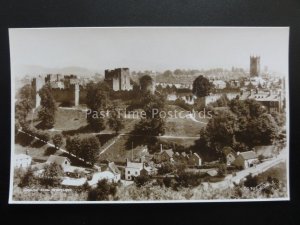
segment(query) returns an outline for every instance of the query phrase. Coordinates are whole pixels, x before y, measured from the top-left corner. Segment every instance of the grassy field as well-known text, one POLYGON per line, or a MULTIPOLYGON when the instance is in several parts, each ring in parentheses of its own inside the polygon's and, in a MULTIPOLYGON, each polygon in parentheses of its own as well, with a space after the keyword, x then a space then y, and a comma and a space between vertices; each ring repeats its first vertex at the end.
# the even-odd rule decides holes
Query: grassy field
MULTIPOLYGON (((78 109, 72 109, 58 108, 56 115, 56 120, 54 125, 53 132, 58 131, 63 131, 68 134, 71 135, 85 133, 91 131, 86 131, 85 128, 87 125, 86 116, 85 112, 78 109)), ((189 118, 176 118, 170 117, 166 119, 166 135, 183 136, 198 136, 201 128, 205 126, 205 123, 200 123, 196 122, 189 118)), ((128 118, 124 118, 124 129, 121 130, 120 133, 129 133, 134 129, 134 125, 140 121, 139 119, 128 118)), ((177 106, 168 106, 166 110, 177 111, 184 111, 182 115, 188 115, 188 111, 186 111, 177 106)), ((28 119, 34 118, 34 125, 38 125, 39 121, 37 121, 37 112, 35 112, 33 116, 32 113, 29 114, 28 119)), ((199 118, 196 113, 196 119, 202 122, 206 122, 209 120, 199 118)), ((103 133, 109 133, 113 131, 107 126, 103 133)))
POLYGON ((165 135, 182 136, 199 136, 200 129, 206 125, 204 124, 195 122, 190 119, 172 118, 168 118, 167 120, 166 127, 166 131, 165 135))
POLYGON ((133 147, 133 149, 127 145, 129 136, 121 136, 116 142, 116 143, 112 145, 109 149, 99 156, 98 161, 100 162, 104 160, 106 160, 113 161, 118 163, 122 163, 126 162, 126 158, 131 159, 133 155, 133 159, 138 159, 142 152, 143 148, 142 146, 137 146, 133 147))
MULTIPOLYGON (((93 133, 93 131, 86 129, 87 125, 86 116, 85 112, 79 109, 58 108, 56 115, 56 121, 53 129, 50 130, 52 135, 58 133, 62 133, 66 137, 69 135, 73 135, 77 134, 81 138, 96 135, 99 139, 102 146, 110 142, 113 137, 115 136, 113 131, 107 127, 106 129, 99 134, 93 133)), ((172 143, 188 147, 194 144, 195 138, 187 139, 177 137, 198 137, 200 129, 205 126, 205 123, 199 123, 194 121, 190 118, 166 118, 166 131, 165 136, 174 136, 174 138, 170 137, 160 137, 161 141, 172 143)), ((99 161, 107 159, 111 161, 121 162, 125 162, 126 158, 131 158, 131 143, 128 147, 128 136, 123 136, 103 154, 100 156, 99 161)), ((20 145, 16 145, 16 152, 20 151, 25 152, 27 148, 33 157, 38 157, 46 160, 51 151, 47 148, 50 147, 42 144, 43 143, 33 145, 29 143, 23 147, 20 145)), ((139 122, 139 119, 128 118, 124 118, 124 128, 119 132, 124 134, 129 133, 134 129, 135 124, 139 122)), ((145 144, 141 138, 137 138, 132 140, 136 142, 133 151, 133 156, 138 156, 141 150, 141 146, 145 144)), ((177 106, 169 105, 166 110, 171 111, 184 111, 183 115, 188 115, 188 112, 177 106)), ((34 118, 34 125, 38 125, 37 116, 37 111, 33 114, 35 115, 29 114, 28 119, 34 118)), ((65 143, 61 148, 65 149, 65 143)), ((202 119, 200 121, 208 121, 202 119)))

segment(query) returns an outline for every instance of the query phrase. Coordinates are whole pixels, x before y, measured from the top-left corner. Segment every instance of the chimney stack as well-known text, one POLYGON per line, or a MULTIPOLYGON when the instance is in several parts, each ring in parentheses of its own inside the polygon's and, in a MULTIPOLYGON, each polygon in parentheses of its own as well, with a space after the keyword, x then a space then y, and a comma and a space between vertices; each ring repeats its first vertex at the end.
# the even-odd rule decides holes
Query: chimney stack
POLYGON ((160 152, 162 152, 163 151, 162 144, 160 144, 160 152))

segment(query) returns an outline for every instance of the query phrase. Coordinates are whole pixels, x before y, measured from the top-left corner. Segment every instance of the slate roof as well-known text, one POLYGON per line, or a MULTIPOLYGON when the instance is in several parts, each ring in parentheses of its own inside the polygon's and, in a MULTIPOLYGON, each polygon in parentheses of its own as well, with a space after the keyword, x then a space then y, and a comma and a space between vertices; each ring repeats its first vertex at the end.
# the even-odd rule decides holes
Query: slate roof
POLYGON ((253 151, 248 151, 246 152, 241 152, 240 155, 241 155, 243 159, 247 160, 252 159, 256 159, 257 157, 256 153, 253 151))
POLYGON ((112 172, 115 174, 120 174, 120 171, 117 167, 114 162, 110 162, 109 164, 108 162, 108 167, 111 171, 112 172))
POLYGON ((54 155, 50 155, 47 161, 47 163, 55 163, 59 165, 62 165, 65 161, 66 160, 70 161, 69 160, 67 157, 58 156, 54 155))
POLYGON ((161 152, 157 152, 153 154, 156 155, 160 155, 164 153, 164 152, 168 154, 167 155, 171 158, 173 157, 174 153, 172 149, 167 149, 169 150, 162 150, 161 152))
POLYGON ((143 169, 143 163, 133 162, 128 161, 126 167, 131 168, 132 168, 141 169, 139 170, 143 169))
POLYGON ((223 152, 227 157, 228 154, 233 153, 236 157, 236 152, 230 147, 225 147, 223 148, 223 152))
POLYGON ((173 157, 174 153, 172 149, 168 149, 170 150, 163 150, 171 157, 173 157))

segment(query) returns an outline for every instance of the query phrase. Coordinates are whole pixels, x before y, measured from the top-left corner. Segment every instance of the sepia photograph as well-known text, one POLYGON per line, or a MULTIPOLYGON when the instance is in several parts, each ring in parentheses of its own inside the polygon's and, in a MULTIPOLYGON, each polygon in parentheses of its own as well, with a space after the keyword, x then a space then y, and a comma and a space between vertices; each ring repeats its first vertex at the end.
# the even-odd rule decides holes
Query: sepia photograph
POLYGON ((290 201, 289 169, 289 27, 89 27, 63 28, 9 28, 11 71, 11 159, 9 204, 101 203, 154 203, 197 202, 290 201))

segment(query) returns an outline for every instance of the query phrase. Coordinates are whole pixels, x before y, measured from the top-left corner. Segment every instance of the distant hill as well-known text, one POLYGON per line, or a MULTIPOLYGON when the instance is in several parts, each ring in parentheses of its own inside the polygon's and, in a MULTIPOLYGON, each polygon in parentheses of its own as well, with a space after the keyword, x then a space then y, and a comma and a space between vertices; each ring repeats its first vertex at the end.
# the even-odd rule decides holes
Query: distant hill
POLYGON ((72 74, 82 76, 87 76, 85 77, 96 75, 94 74, 100 71, 96 71, 90 70, 86 68, 73 66, 69 67, 59 68, 48 68, 40 66, 32 65, 25 65, 23 66, 19 66, 14 68, 14 72, 15 76, 19 78, 23 77, 27 75, 32 76, 50 74, 72 74))

